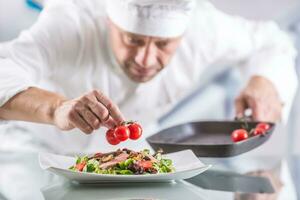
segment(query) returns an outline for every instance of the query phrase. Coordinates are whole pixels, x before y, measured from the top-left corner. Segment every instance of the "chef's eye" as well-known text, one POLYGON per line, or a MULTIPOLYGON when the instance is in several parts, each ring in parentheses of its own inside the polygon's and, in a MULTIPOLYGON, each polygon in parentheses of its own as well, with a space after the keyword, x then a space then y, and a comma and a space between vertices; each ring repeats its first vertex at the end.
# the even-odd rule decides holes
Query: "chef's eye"
POLYGON ((157 47, 162 48, 164 48, 168 46, 169 42, 167 41, 160 41, 156 42, 157 47))
POLYGON ((143 46, 144 44, 144 40, 140 39, 141 38, 136 38, 131 36, 127 36, 127 40, 128 44, 138 46, 143 46))

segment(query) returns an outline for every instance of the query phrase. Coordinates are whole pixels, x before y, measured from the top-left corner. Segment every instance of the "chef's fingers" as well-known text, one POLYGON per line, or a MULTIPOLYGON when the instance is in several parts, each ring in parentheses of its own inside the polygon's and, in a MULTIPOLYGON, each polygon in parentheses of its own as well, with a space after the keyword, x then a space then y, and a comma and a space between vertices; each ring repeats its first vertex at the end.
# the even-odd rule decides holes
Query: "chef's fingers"
POLYGON ((117 125, 114 120, 110 117, 105 121, 104 120, 103 125, 109 129, 112 129, 116 127, 117 125))
POLYGON ((79 113, 80 115, 84 120, 87 124, 95 130, 99 128, 100 124, 100 121, 99 120, 86 105, 82 106, 79 106, 75 107, 75 111, 79 113))
POLYGON ((98 101, 102 103, 108 110, 111 116, 116 122, 118 124, 120 124, 125 121, 125 120, 117 105, 116 105, 108 98, 101 92, 97 90, 94 90, 93 93, 96 97, 98 101))
POLYGON ((245 102, 244 96, 240 95, 242 96, 237 97, 235 100, 235 114, 237 119, 240 119, 244 117, 244 111, 248 108, 247 105, 246 100, 245 102))
POLYGON ((96 116, 100 121, 101 124, 99 124, 100 127, 100 125, 104 126, 110 129, 111 128, 115 128, 116 124, 115 120, 113 120, 109 113, 108 109, 101 103, 99 102, 95 96, 91 96, 91 95, 83 99, 83 100, 85 103, 89 108, 96 116))
POLYGON ((268 109, 270 106, 271 102, 269 102, 259 97, 249 96, 248 96, 246 100, 249 107, 252 111, 252 117, 254 121, 272 121, 271 118, 270 112, 272 112, 272 108, 268 109))
POLYGON ((88 134, 92 133, 93 129, 82 117, 78 112, 74 111, 73 111, 71 112, 70 113, 70 121, 73 126, 78 128, 83 132, 87 134, 88 134))
POLYGON ((245 110, 249 108, 251 111, 252 116, 250 117, 255 121, 264 121, 262 120, 266 117, 265 115, 264 106, 263 108, 263 103, 259 98, 255 98, 255 95, 248 95, 247 93, 243 93, 235 100, 236 116, 237 118, 241 118, 244 117, 245 113, 245 110))
POLYGON ((102 104, 96 100, 95 101, 91 101, 87 103, 87 105, 89 108, 96 116, 100 121, 102 123, 108 120, 109 116, 110 117, 108 109, 102 104))

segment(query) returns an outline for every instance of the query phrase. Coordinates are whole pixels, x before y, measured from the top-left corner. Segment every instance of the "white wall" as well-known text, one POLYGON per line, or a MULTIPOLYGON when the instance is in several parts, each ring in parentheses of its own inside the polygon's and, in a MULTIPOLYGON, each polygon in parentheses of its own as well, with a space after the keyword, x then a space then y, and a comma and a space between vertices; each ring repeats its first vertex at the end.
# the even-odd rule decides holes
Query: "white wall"
MULTIPOLYGON (((250 19, 274 19, 283 23, 294 18, 298 15, 298 11, 300 6, 300 0, 252 0, 248 1, 242 0, 209 0, 212 2, 219 8, 229 13, 233 14, 237 14, 246 17, 250 19)), ((16 37, 22 29, 29 27, 36 19, 38 15, 36 11, 29 9, 24 0, 0 0, 0 42, 3 41, 9 40, 16 37)))
POLYGON ((39 13, 31 9, 29 9, 25 2, 25 0, 0 0, 0 42, 9 40, 15 38, 20 32, 22 30, 29 27, 36 19, 39 13))
POLYGON ((249 19, 264 20, 275 20, 280 22, 282 21, 291 20, 297 15, 299 16, 300 0, 251 0, 247 1, 243 0, 209 0, 214 3, 216 7, 227 12, 231 14, 235 14, 243 16, 249 19))

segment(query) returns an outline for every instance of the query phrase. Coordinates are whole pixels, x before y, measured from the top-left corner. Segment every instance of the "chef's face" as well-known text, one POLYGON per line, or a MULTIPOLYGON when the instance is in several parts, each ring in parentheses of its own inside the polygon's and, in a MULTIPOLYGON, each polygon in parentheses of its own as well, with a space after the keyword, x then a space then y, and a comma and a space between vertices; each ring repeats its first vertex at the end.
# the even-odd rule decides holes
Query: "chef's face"
POLYGON ((125 31, 118 27, 109 20, 108 21, 110 33, 110 41, 112 49, 117 61, 120 65, 129 78, 136 82, 146 82, 150 80, 162 70, 169 62, 171 58, 174 54, 180 42, 181 37, 173 38, 162 38, 146 36, 130 33, 125 31))

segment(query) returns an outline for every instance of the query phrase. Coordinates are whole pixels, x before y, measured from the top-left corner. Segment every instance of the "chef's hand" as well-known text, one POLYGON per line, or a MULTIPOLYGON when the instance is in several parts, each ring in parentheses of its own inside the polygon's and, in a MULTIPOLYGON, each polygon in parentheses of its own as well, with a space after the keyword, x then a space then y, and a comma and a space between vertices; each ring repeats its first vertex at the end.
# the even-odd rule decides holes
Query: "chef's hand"
POLYGON ((253 76, 250 80, 248 84, 242 91, 235 101, 236 115, 237 119, 243 117, 245 109, 250 108, 252 111, 252 116, 253 120, 258 121, 278 122, 281 118, 282 108, 282 104, 276 89, 272 83, 264 77, 258 76, 253 76))
POLYGON ((87 134, 91 133, 95 130, 100 128, 100 126, 104 126, 108 128, 112 128, 124 121, 124 119, 118 107, 108 98, 100 91, 95 90, 80 97, 71 100, 67 100, 63 102, 55 109, 54 114, 54 124, 62 130, 70 130, 74 128, 79 128, 83 132, 87 134))

